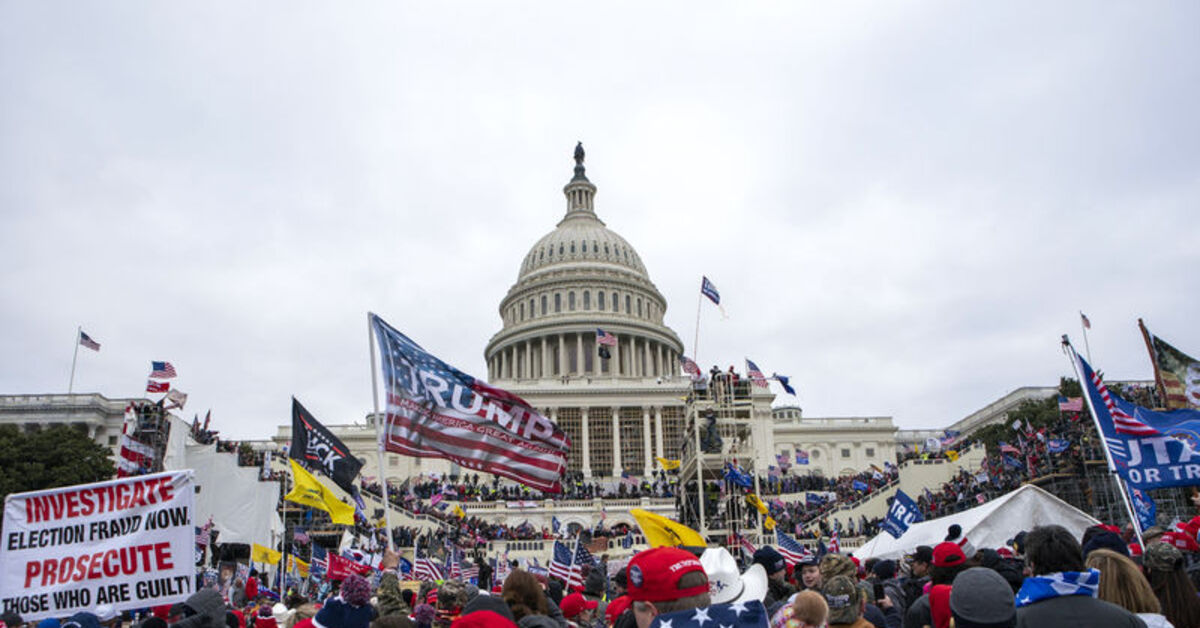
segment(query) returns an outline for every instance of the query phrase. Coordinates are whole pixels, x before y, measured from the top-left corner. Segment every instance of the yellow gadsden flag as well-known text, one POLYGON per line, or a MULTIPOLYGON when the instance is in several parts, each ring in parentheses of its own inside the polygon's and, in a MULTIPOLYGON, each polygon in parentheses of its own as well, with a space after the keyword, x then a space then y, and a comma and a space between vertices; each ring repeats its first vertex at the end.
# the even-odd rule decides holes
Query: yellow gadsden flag
POLYGON ((947 450, 945 453, 946 457, 952 462, 956 462, 959 457, 959 452, 955 450, 947 450))
POLYGON ((679 468, 681 465, 681 460, 677 460, 667 459, 663 457, 656 457, 657 462, 659 463, 664 470, 673 470, 679 468))
POLYGON ((760 514, 768 514, 769 510, 765 503, 754 493, 748 493, 745 498, 748 504, 757 509, 760 514))
POLYGON ((310 564, 289 554, 287 565, 289 573, 295 573, 302 578, 308 578, 310 574, 310 564))
POLYGON ((455 505, 452 512, 456 517, 461 518, 465 518, 465 512, 459 505, 455 505))
POLYGON ((268 548, 253 542, 250 559, 252 563, 278 564, 282 557, 282 553, 268 548))
POLYGON ((325 511, 330 514, 333 523, 350 525, 354 525, 354 507, 341 502, 337 497, 316 478, 297 463, 294 459, 290 459, 294 482, 294 488, 285 496, 285 500, 325 511))
POLYGON ((642 530, 648 544, 651 548, 665 546, 686 546, 705 547, 707 544, 704 538, 697 532, 690 528, 663 516, 641 509, 634 508, 630 512, 642 530))

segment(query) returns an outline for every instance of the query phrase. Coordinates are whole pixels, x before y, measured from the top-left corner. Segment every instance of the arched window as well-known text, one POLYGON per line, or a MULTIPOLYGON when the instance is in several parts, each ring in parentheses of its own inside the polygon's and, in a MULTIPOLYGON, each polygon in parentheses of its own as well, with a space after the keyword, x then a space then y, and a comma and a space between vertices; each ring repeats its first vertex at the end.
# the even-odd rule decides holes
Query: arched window
POLYGON ((614 313, 619 312, 619 298, 617 293, 614 291, 611 295, 611 304, 612 304, 611 308, 614 313))
POLYGON ((639 318, 642 317, 643 312, 642 307, 642 301, 639 297, 636 301, 637 311, 637 315, 639 318))
POLYGON ((524 303, 520 303, 522 304, 519 304, 519 320, 524 320, 524 314, 525 312, 524 303))
POLYGON ((575 311, 575 294, 573 291, 568 293, 568 311, 575 311))
POLYGON ((529 309, 528 307, 529 314, 529 318, 532 319, 535 317, 535 300, 531 297, 529 300, 529 309))
POLYGON ((583 291, 583 310, 590 310, 591 306, 591 295, 590 291, 583 291))
POLYGON ((632 314, 631 305, 631 297, 628 295, 626 295, 625 300, 625 308, 626 314, 632 314))
POLYGON ((600 311, 604 311, 606 308, 605 306, 606 302, 604 293, 601 291, 597 291, 597 301, 598 307, 600 311))
POLYGON ((547 313, 547 296, 542 294, 541 299, 541 313, 544 317, 547 313))
POLYGON ((570 244, 570 251, 572 255, 575 254, 576 250, 576 246, 574 241, 573 240, 570 244))
POLYGON ((554 312, 557 313, 561 312, 561 293, 555 293, 554 298, 554 312))

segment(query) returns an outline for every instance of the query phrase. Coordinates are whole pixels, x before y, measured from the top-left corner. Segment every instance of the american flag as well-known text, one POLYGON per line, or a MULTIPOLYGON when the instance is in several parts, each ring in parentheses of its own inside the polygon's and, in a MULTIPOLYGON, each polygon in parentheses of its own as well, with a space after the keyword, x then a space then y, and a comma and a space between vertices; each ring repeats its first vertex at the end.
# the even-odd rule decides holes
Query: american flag
POLYGON ((176 377, 177 375, 176 371, 170 362, 161 361, 152 361, 152 369, 149 377, 157 379, 167 379, 176 377))
POLYGON ((1104 402, 1105 406, 1112 418, 1115 432, 1119 434, 1125 434, 1137 436, 1151 436, 1160 434, 1159 431, 1128 414, 1115 404, 1106 386, 1097 373, 1093 371, 1091 375, 1092 382, 1104 402))
POLYGON ((459 552, 457 549, 452 549, 448 555, 448 562, 447 571, 449 579, 461 579, 463 574, 462 575, 461 562, 459 552))
POLYGON ((596 333, 596 342, 601 345, 610 346, 617 346, 618 340, 616 336, 601 329, 597 328, 596 333))
POLYGON ((508 575, 510 567, 506 552, 502 557, 491 559, 493 570, 493 580, 495 584, 503 584, 508 575))
POLYGON ((637 479, 626 471, 623 470, 621 474, 621 481, 622 483, 636 487, 639 483, 637 479))
POLYGON ((151 393, 167 393, 170 389, 170 382, 159 382, 152 380, 148 380, 146 388, 146 392, 151 393))
POLYGON ((769 387, 764 375, 754 362, 747 358, 746 360, 747 372, 754 385, 765 388, 769 387))
POLYGON ((79 333, 79 344, 87 348, 98 352, 100 349, 100 344, 92 339, 87 333, 80 330, 79 333))
POLYGON ((463 581, 477 582, 479 577, 479 566, 473 561, 467 560, 461 571, 463 581))
POLYGON ((488 472, 520 482, 534 489, 555 493, 561 491, 561 477, 566 470, 570 442, 561 428, 537 412, 528 402, 509 392, 495 388, 441 361, 372 313, 370 320, 381 351, 382 377, 387 393, 385 450, 414 457, 447 459, 468 469, 488 472))
POLYGON ((1058 407, 1060 412, 1082 412, 1083 401, 1082 397, 1067 398, 1060 395, 1058 398, 1058 407))
POLYGON ((812 554, 809 551, 788 535, 781 530, 776 529, 778 549, 788 563, 794 566, 812 554))
POLYGON ((293 539, 295 543, 303 545, 310 543, 310 538, 306 531, 301 526, 296 526, 293 531, 293 539))
POLYGON ((559 578, 565 582, 568 589, 583 585, 582 568, 584 564, 592 565, 595 561, 585 547, 577 541, 574 559, 570 549, 560 541, 555 541, 552 559, 549 570, 550 576, 559 578))
POLYGON ((196 545, 201 546, 208 546, 211 541, 211 529, 213 525, 211 518, 203 527, 196 527, 196 545))
POLYGON ((1084 313, 1080 312, 1082 326, 1086 329, 1090 329, 1091 327, 1090 321, 1088 317, 1084 313))
POLYGON ((840 547, 839 534, 836 528, 831 533, 830 541, 828 547, 830 552, 835 553, 840 553, 840 547))
POLYGON ((414 577, 418 580, 429 581, 435 581, 444 579, 441 567, 431 558, 417 547, 413 573, 414 577))

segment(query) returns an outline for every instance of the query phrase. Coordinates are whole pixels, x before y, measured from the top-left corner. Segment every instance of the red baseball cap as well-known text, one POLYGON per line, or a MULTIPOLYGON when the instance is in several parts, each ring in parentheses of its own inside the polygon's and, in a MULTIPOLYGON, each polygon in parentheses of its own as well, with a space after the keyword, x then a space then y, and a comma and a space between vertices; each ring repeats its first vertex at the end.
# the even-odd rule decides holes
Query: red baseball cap
POLYGON ((570 619, 574 617, 584 610, 592 610, 598 607, 598 602, 586 600, 581 593, 572 593, 562 599, 560 606, 561 610, 565 618, 570 619))
POLYGON ((966 558, 962 548, 956 543, 947 541, 941 543, 934 547, 933 552, 933 566, 940 567, 950 567, 959 565, 965 563, 966 558))
POLYGON ((481 610, 472 612, 454 619, 451 625, 454 628, 485 628, 508 627, 516 628, 517 625, 507 618, 493 611, 487 610, 481 610))
POLYGON ((702 565, 694 554, 678 548, 665 546, 645 550, 635 555, 627 567, 628 594, 632 600, 656 602, 669 601, 702 594, 709 591, 707 575, 702 565), (692 587, 680 588, 679 581, 684 575, 693 572, 699 572, 705 576, 704 582, 692 587))
POLYGON ((615 622, 626 609, 628 609, 632 602, 628 595, 622 595, 611 601, 607 605, 605 614, 607 622, 611 625, 615 622))

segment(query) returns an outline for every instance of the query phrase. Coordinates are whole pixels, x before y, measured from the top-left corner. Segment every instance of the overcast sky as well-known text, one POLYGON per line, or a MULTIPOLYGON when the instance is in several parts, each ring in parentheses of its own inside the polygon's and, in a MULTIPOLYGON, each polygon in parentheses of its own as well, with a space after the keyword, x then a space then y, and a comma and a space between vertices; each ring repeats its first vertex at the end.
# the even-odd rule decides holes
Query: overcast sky
POLYGON ((66 392, 77 325, 102 344, 101 352, 80 351, 75 390, 115 397, 141 395, 151 360, 171 360, 190 399, 185 416, 212 408, 214 429, 237 438, 264 438, 288 421, 293 393, 327 424, 360 421, 371 405, 366 313, 373 310, 432 352, 467 372, 486 377, 483 349, 501 324, 497 309, 529 248, 562 217, 574 143, 584 141, 599 216, 638 250, 669 305, 666 320, 692 352, 698 286, 704 273, 720 288, 729 320, 704 307, 698 356, 702 366, 756 363, 792 377, 806 416, 893 416, 900 427, 943 427, 1023 385, 1052 385, 1071 368, 1058 347, 1061 333, 1080 339, 1079 310, 1090 316, 1093 360, 1113 379, 1153 376, 1136 320, 1192 355, 1200 354, 1200 213, 1200 4, 1194 2, 812 3, 540 3, 48 2, 1 0, 0 22, 0 394, 66 392))

